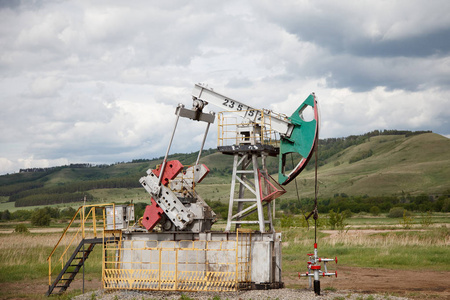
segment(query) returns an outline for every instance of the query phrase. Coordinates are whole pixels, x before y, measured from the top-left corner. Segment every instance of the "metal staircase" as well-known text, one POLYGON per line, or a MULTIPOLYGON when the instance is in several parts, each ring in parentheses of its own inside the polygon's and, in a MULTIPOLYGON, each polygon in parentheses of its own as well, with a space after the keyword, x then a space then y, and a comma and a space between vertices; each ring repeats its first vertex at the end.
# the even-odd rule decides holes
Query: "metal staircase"
POLYGON ((115 204, 109 203, 110 204, 90 205, 84 205, 79 208, 51 252, 47 259, 49 266, 49 272, 48 289, 46 296, 57 293, 60 294, 66 291, 77 275, 84 266, 86 261, 97 243, 103 245, 111 242, 115 243, 120 241, 121 237, 121 230, 115 230, 116 226, 115 221, 121 219, 116 216, 115 204), (109 217, 111 222, 110 229, 106 227, 106 206, 110 209, 109 217))
POLYGON ((93 249, 96 244, 101 244, 104 240, 101 238, 94 238, 92 239, 83 239, 76 248, 71 256, 68 260, 63 268, 52 284, 47 291, 46 296, 48 296, 53 293, 54 289, 61 289, 56 293, 60 294, 67 290, 71 283, 75 278, 78 273, 84 265, 85 260, 86 261, 93 249))

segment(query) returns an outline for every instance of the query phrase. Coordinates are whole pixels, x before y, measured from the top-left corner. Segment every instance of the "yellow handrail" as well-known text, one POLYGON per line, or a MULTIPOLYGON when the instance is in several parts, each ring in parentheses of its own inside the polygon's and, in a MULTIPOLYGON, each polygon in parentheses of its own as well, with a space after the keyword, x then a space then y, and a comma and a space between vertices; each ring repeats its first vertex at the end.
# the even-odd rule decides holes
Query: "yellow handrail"
POLYGON ((82 207, 83 206, 79 207, 77 211, 68 225, 63 232, 63 233, 58 241, 51 252, 47 259, 48 260, 49 260, 55 251, 61 241, 65 235, 67 231, 75 219, 79 211, 82 207))
MULTIPOLYGON (((243 136, 240 136, 239 127, 254 125, 259 128, 259 133, 253 131, 250 136, 245 136, 245 141, 252 143, 265 144, 274 146, 278 146, 278 141, 275 130, 272 129, 272 117, 276 117, 282 119, 287 119, 286 116, 279 114, 274 114, 273 112, 266 110, 256 110, 256 113, 259 116, 256 121, 252 121, 245 119, 239 120, 239 118, 232 114, 235 111, 224 111, 218 113, 218 146, 228 146, 227 143, 231 141, 234 144, 239 144, 243 142, 243 136)), ((252 110, 253 114, 255 111, 252 110)))
POLYGON ((67 252, 72 245, 77 236, 81 236, 84 240, 86 236, 86 222, 92 214, 93 227, 94 237, 97 237, 97 224, 98 219, 96 218, 95 211, 96 208, 102 208, 103 212, 103 217, 101 220, 103 224, 103 231, 105 228, 105 221, 106 217, 104 212, 106 206, 113 206, 113 228, 116 229, 115 220, 115 214, 116 212, 114 203, 108 203, 106 204, 100 204, 88 205, 80 206, 67 226, 56 244, 47 259, 49 266, 49 287, 52 283, 52 258, 62 241, 67 235, 71 227, 74 223, 77 218, 78 214, 80 214, 80 225, 70 241, 62 252, 61 256, 56 261, 61 261, 63 268, 64 264, 64 257, 67 252), (88 208, 90 208, 86 216, 85 210, 88 208))

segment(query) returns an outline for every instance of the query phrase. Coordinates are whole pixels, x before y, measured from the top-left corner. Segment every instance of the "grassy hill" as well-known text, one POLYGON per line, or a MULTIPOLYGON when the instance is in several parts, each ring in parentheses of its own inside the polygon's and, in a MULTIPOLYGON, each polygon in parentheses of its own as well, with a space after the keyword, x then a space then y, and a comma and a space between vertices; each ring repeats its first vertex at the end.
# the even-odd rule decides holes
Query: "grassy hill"
MULTIPOLYGON (((318 175, 319 179, 319 190, 321 196, 331 196, 337 193, 345 193, 349 195, 400 195, 405 192, 414 195, 423 194, 441 194, 450 191, 450 139, 433 133, 428 133, 409 137, 401 135, 384 135, 371 137, 364 143, 350 147, 332 156, 319 169, 318 175), (371 150, 371 156, 352 163, 349 161, 371 150)), ((297 180, 301 187, 301 196, 312 196, 314 192, 313 186, 314 172, 310 170, 298 175, 297 180)), ((291 186, 288 191, 292 191, 291 186)))
MULTIPOLYGON (((319 186, 319 197, 332 197, 337 194, 345 194, 350 196, 413 195, 438 195, 450 193, 450 139, 433 133, 413 134, 394 134, 396 135, 378 134, 369 134, 338 139, 320 140, 320 157, 318 174, 319 186)), ((58 203, 65 203, 82 200, 80 194, 89 194, 88 200, 98 202, 121 202, 125 201, 148 202, 148 196, 139 183, 139 178, 145 176, 147 168, 152 168, 161 163, 162 157, 150 160, 139 160, 129 163, 119 163, 111 165, 83 167, 69 166, 57 167, 34 172, 26 172, 0 176, 0 202, 19 201, 25 202, 29 205, 44 205, 47 198, 53 198, 58 203)), ((197 186, 197 190, 204 199, 211 201, 227 201, 230 187, 230 177, 232 166, 232 156, 224 155, 212 149, 204 152, 201 162, 207 165, 211 172, 205 180, 197 186)), ((314 170, 312 161, 307 169, 296 178, 300 197, 314 197, 314 170)), ((172 154, 169 159, 178 159, 185 165, 194 163, 198 153, 172 154)), ((297 199, 296 185, 293 181, 286 187, 287 192, 282 199, 297 199)), ((277 162, 274 158, 269 162, 270 168, 275 174, 277 162)), ((0 211, 11 208, 11 203, 1 203, 0 211)))

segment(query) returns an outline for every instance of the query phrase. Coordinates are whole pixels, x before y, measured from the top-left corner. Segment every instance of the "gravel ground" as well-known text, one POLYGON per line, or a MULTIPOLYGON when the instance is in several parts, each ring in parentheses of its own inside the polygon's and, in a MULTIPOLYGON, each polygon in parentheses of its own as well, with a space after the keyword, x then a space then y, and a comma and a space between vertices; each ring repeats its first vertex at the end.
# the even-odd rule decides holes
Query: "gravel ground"
POLYGON ((267 299, 292 300, 296 299, 307 300, 326 300, 331 299, 336 300, 340 299, 359 300, 402 300, 407 298, 374 294, 370 295, 353 293, 349 291, 341 291, 337 292, 327 291, 323 291, 320 297, 315 296, 313 291, 302 289, 285 289, 260 290, 256 290, 233 292, 225 292, 221 293, 213 292, 187 292, 147 291, 129 291, 125 290, 113 292, 106 292, 99 290, 74 297, 73 299, 80 300, 116 300, 120 299, 131 300, 156 299, 179 300, 199 299, 200 300, 217 300, 221 299, 226 300, 267 299))

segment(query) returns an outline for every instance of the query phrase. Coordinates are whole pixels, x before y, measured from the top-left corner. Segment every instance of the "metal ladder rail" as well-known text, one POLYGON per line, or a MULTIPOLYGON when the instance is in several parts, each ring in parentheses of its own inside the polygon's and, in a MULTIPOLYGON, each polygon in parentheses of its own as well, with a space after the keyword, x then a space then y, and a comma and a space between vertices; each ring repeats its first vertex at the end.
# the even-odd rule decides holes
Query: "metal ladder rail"
POLYGON ((76 248, 71 256, 66 263, 64 267, 56 278, 53 283, 49 288, 46 294, 47 297, 52 293, 55 288, 60 288, 58 293, 62 293, 69 287, 71 283, 75 278, 81 268, 96 244, 101 244, 104 240, 101 238, 96 238, 92 239, 83 239, 76 248), (86 244, 90 244, 89 245, 88 249, 83 251, 81 248, 86 244), (72 262, 76 259, 81 260, 77 264, 73 265, 72 262), (66 274, 71 274, 69 278, 62 278, 66 274), (75 270, 68 271, 69 267, 75 267, 75 270), (62 281, 67 281, 62 285, 58 285, 62 281), (82 253, 81 258, 76 256, 82 253))

